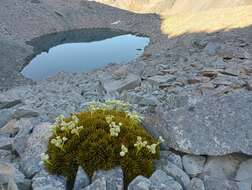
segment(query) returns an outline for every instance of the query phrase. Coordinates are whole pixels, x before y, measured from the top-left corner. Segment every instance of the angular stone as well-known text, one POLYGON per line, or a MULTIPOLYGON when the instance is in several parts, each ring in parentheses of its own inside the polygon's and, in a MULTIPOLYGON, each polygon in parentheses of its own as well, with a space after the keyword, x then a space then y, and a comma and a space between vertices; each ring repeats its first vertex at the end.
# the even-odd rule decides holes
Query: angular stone
POLYGON ((173 148, 176 150, 197 155, 223 155, 237 152, 241 152, 252 156, 252 132, 251 128, 252 118, 252 93, 247 91, 237 92, 219 97, 214 96, 212 97, 207 96, 200 99, 196 99, 190 98, 187 104, 181 107, 175 109, 167 110, 158 106, 155 115, 148 115, 148 120, 145 120, 144 124, 147 129, 156 136, 161 136, 165 139, 164 146, 173 148))
POLYGON ((14 138, 11 138, 3 136, 0 135, 0 149, 7 150, 11 150, 12 149, 12 145, 14 141, 14 138))
POLYGON ((11 162, 12 156, 12 155, 11 151, 5 150, 0 150, 0 160, 3 161, 7 162, 11 162))
POLYGON ((212 177, 206 177, 204 178, 205 190, 241 190, 239 186, 239 183, 238 183, 234 181, 222 179, 220 179, 212 177))
POLYGON ((12 111, 11 110, 5 109, 4 110, 0 110, 0 128, 2 128, 10 119, 11 121, 12 111))
POLYGON ((237 156, 227 155, 226 156, 214 157, 208 157, 207 161, 204 167, 204 175, 209 175, 207 176, 215 177, 221 179, 227 179, 234 178, 237 170, 240 164, 245 158, 237 156))
POLYGON ((242 162, 240 165, 235 178, 238 181, 240 181, 245 185, 251 188, 250 189, 252 188, 252 174, 251 176, 252 172, 252 159, 249 159, 249 160, 242 162))
POLYGON ((166 74, 168 75, 159 75, 153 76, 148 78, 147 81, 151 83, 153 85, 159 86, 160 85, 170 82, 174 81, 176 78, 174 75, 166 74))
POLYGON ((160 170, 156 170, 149 179, 151 182, 151 189, 156 190, 183 190, 182 186, 176 181, 171 177, 167 175, 164 171, 160 170))
POLYGON ((209 42, 204 49, 204 50, 207 54, 212 56, 215 55, 220 48, 220 43, 214 42, 209 42))
POLYGON ((27 179, 25 179, 25 176, 13 165, 7 162, 0 162, 0 184, 3 185, 10 186, 11 188, 9 189, 13 190, 17 190, 17 189, 21 190, 25 190, 30 189, 31 181, 27 179))
POLYGON ((246 52, 243 48, 235 47, 224 47, 219 50, 218 51, 218 55, 226 59, 238 58, 241 59, 248 59, 250 57, 248 53, 249 52, 246 52))
POLYGON ((247 90, 252 91, 252 79, 251 79, 247 81, 246 84, 247 90))
POLYGON ((88 186, 83 189, 80 190, 110 190, 108 189, 107 188, 106 184, 106 180, 103 176, 102 178, 99 178, 97 179, 88 186))
POLYGON ((49 139, 52 134, 49 128, 50 124, 48 123, 41 123, 41 124, 34 127, 33 131, 29 138, 28 138, 26 146, 25 151, 21 156, 21 162, 20 164, 26 176, 30 177, 41 170, 41 165, 39 164, 41 160, 40 156, 42 152, 43 153, 46 152, 49 139))
POLYGON ((114 79, 118 80, 121 79, 125 79, 127 77, 128 73, 128 68, 125 66, 119 66, 121 67, 115 70, 112 70, 112 73, 111 73, 114 79))
POLYGON ((161 165, 159 169, 164 171, 167 175, 172 177, 177 181, 184 187, 182 188, 186 188, 188 187, 190 183, 190 179, 188 175, 181 169, 174 164, 169 161, 166 161, 166 164, 161 165))
POLYGON ((118 167, 111 170, 106 171, 102 170, 99 170, 95 172, 92 178, 92 181, 95 181, 100 178, 104 178, 106 179, 106 183, 107 189, 112 190, 123 190, 123 185, 124 187, 123 180, 123 172, 121 168, 118 167))
POLYGON ((5 187, 9 186, 14 190, 18 190, 17 183, 16 185, 14 177, 15 173, 15 169, 11 164, 3 162, 0 162, 0 184, 3 186, 7 186, 5 187))
POLYGON ((203 181, 199 178, 193 178, 190 183, 188 190, 205 190, 205 187, 203 181))
POLYGON ((39 116, 39 113, 33 110, 19 109, 18 109, 13 113, 12 117, 13 119, 17 119, 18 120, 22 118, 26 118, 37 117, 39 116))
POLYGON ((180 156, 172 152, 168 151, 160 151, 160 160, 163 159, 167 160, 178 166, 179 168, 183 169, 182 160, 180 156))
POLYGON ((120 93, 121 92, 125 90, 128 90, 133 89, 139 86, 140 86, 141 80, 139 76, 129 73, 125 79, 117 80, 115 80, 109 77, 101 80, 103 86, 107 93, 113 92, 116 91, 120 93))
POLYGON ((182 157, 183 164, 185 172, 189 175, 194 177, 195 176, 201 173, 202 173, 206 159, 206 158, 202 156, 186 155, 182 157))
POLYGON ((32 180, 32 189, 35 190, 53 190, 55 189, 60 190, 64 190, 66 189, 65 184, 65 180, 62 178, 54 175, 50 175, 50 174, 43 170, 42 170, 34 176, 32 180))
POLYGON ((1 128, 0 129, 0 134, 6 134, 12 137, 16 135, 18 133, 19 129, 17 125, 16 124, 16 120, 10 120, 6 125, 1 128))
POLYGON ((224 74, 235 76, 239 76, 240 72, 240 67, 237 65, 229 67, 226 69, 225 70, 223 73, 224 74))
POLYGON ((15 106, 23 102, 20 100, 14 100, 12 101, 7 101, 1 102, 0 100, 0 109, 7 109, 15 106))
POLYGON ((83 188, 84 188, 90 184, 90 180, 89 177, 83 169, 82 167, 79 167, 78 170, 76 177, 74 186, 74 190, 79 190, 83 188))
POLYGON ((137 176, 128 186, 128 190, 150 190, 151 182, 149 179, 143 176, 137 176))
POLYGON ((31 119, 24 119, 26 118, 18 120, 15 124, 16 125, 14 126, 19 128, 19 132, 18 133, 15 137, 13 145, 13 149, 22 157, 23 152, 24 153, 26 146, 27 140, 29 137, 31 133, 34 126, 34 125, 31 119))

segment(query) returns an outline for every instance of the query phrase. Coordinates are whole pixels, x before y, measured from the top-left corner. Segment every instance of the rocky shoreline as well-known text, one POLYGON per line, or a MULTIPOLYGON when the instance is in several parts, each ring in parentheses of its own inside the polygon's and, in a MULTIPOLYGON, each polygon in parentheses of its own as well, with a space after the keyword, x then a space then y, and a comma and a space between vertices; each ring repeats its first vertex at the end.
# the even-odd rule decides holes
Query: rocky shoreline
MULTIPOLYGON (((14 0, 1 2, 0 11, 0 45, 5 48, 0 49, 0 157, 0 184, 6 184, 10 175, 20 190, 32 188, 36 190, 65 189, 64 179, 49 175, 39 166, 40 153, 44 152, 48 136, 48 126, 58 114, 66 115, 80 110, 93 100, 102 100, 108 98, 118 98, 134 104, 136 109, 146 117, 144 123, 149 132, 156 136, 162 135, 165 139, 165 143, 162 147, 162 159, 156 162, 156 171, 149 179, 142 177, 136 178, 129 187, 130 190, 147 189, 166 189, 167 185, 170 189, 213 190, 218 189, 250 190, 252 186, 251 182, 252 162, 252 56, 252 27, 212 33, 187 34, 174 38, 168 38, 160 32, 160 18, 156 15, 150 14, 144 15, 132 13, 92 2, 76 0, 70 2, 59 0, 55 1, 43 0, 14 0), (24 78, 20 73, 22 69, 38 51, 37 45, 29 45, 25 43, 45 35, 57 32, 89 28, 103 29, 149 36, 151 41, 143 56, 123 66, 115 64, 87 73, 80 74, 60 73, 44 81, 34 82, 24 78)), ((108 172, 96 172, 90 181, 81 171, 79 183, 85 183, 75 189, 81 189, 93 182, 86 189, 123 189, 121 170, 118 168, 108 172)))

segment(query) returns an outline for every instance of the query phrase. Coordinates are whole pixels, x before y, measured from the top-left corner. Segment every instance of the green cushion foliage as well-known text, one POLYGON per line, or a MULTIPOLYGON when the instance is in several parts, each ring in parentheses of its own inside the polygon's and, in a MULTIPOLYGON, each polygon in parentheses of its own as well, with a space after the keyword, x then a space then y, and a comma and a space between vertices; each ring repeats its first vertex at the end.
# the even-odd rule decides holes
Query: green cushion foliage
POLYGON ((153 160, 159 158, 159 145, 160 141, 154 139, 143 127, 139 116, 134 112, 130 112, 127 104, 117 101, 110 100, 104 103, 92 103, 87 110, 79 113, 75 113, 67 118, 60 116, 52 127, 53 134, 50 139, 47 152, 41 156, 45 166, 49 173, 64 176, 69 180, 74 179, 79 166, 82 166, 90 177, 94 171, 101 169, 107 170, 117 166, 121 166, 124 173, 124 181, 126 185, 138 175, 142 175, 148 177, 153 173, 153 160))

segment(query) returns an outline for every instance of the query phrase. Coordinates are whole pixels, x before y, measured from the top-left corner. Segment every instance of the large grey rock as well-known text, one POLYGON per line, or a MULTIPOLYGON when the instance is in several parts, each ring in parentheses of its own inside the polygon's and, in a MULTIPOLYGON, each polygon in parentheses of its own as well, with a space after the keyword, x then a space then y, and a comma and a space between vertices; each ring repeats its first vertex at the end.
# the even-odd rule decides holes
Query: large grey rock
POLYGON ((188 190, 205 190, 204 182, 199 178, 193 178, 190 183, 188 190))
POLYGON ((90 184, 90 180, 89 177, 83 169, 82 167, 79 167, 78 170, 75 181, 74 186, 74 190, 79 190, 83 188, 84 188, 90 184))
POLYGON ((99 178, 97 179, 88 186, 81 190, 109 190, 106 185, 106 181, 105 177, 101 177, 103 178, 99 178))
POLYGON ((21 156, 21 160, 20 164, 26 176, 30 177, 39 172, 42 168, 40 164, 39 164, 41 160, 40 156, 42 152, 43 153, 46 152, 49 139, 52 134, 49 128, 50 124, 48 123, 42 123, 34 127, 34 128, 32 133, 28 139, 27 142, 26 146, 25 151, 21 156))
POLYGON ((102 84, 104 88, 108 93, 116 91, 119 92, 123 92, 121 91, 126 90, 133 89, 139 86, 141 82, 141 80, 139 76, 129 73, 126 78, 118 80, 116 80, 110 77, 106 77, 101 80, 102 84))
POLYGON ((167 175, 164 171, 160 170, 156 170, 149 179, 151 181, 151 185, 150 189, 153 190, 183 190, 182 186, 170 176, 167 175))
POLYGON ((235 152, 241 152, 247 154, 252 155, 252 132, 251 128, 252 118, 252 92, 236 92, 232 94, 219 97, 217 96, 209 97, 207 96, 200 99, 196 99, 190 98, 187 105, 176 109, 168 110, 168 111, 163 108, 158 108, 155 116, 150 116, 145 123, 146 128, 156 136, 163 136, 165 140, 164 146, 171 147, 177 150, 198 155, 223 155, 235 152))
POLYGON ((99 170, 95 172, 92 178, 92 180, 93 182, 100 178, 104 178, 106 179, 106 183, 107 189, 112 190, 123 190, 123 172, 121 168, 119 167, 107 171, 103 170, 99 170))
POLYGON ((204 172, 203 170, 204 175, 209 175, 207 176, 215 177, 221 179, 228 179, 232 178, 234 179, 236 172, 240 164, 245 158, 242 157, 244 156, 226 155, 228 156, 212 157, 208 157, 207 161, 204 167, 204 172))
POLYGON ((34 176, 32 180, 32 189, 35 190, 65 190, 65 180, 62 178, 57 176, 51 175, 44 170, 42 170, 34 176))
POLYGON ((206 158, 202 156, 186 155, 182 157, 182 158, 184 169, 188 175, 193 176, 195 176, 201 173, 202 173, 206 159, 206 158))
POLYGON ((190 183, 190 179, 188 175, 180 168, 174 164, 169 161, 164 162, 167 164, 163 164, 159 166, 158 165, 158 169, 162 170, 168 175, 172 177, 181 184, 184 189, 188 188, 190 183))
POLYGON ((151 182, 149 179, 143 176, 137 176, 128 186, 128 190, 150 190, 151 182))

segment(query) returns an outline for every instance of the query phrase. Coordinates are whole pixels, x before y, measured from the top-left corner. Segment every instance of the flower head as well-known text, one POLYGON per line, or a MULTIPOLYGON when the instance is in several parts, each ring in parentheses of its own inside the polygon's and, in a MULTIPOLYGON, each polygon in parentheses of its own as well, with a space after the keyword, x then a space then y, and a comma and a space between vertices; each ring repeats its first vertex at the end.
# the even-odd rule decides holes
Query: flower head
POLYGON ((120 156, 123 157, 127 154, 125 153, 128 153, 128 148, 122 144, 121 149, 120 156))

